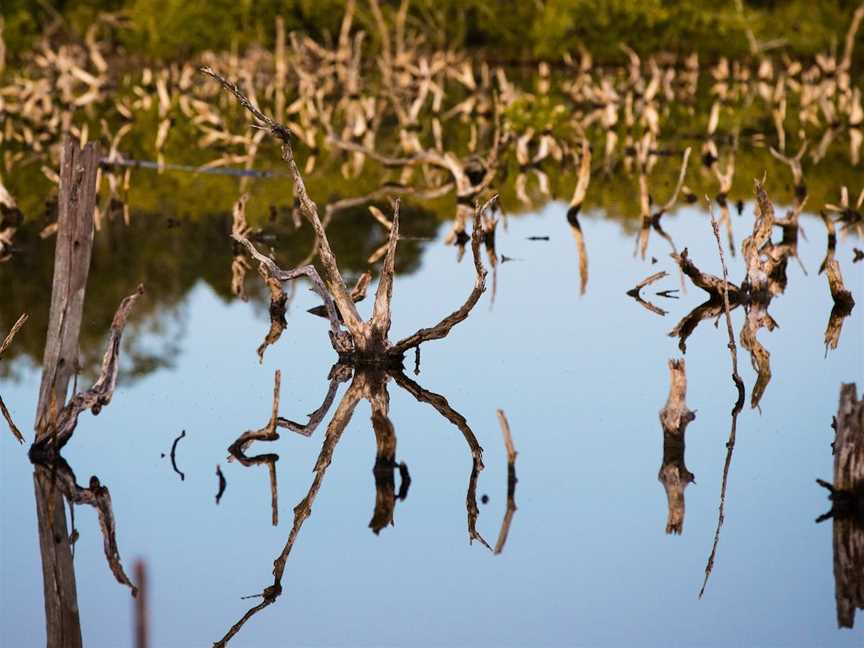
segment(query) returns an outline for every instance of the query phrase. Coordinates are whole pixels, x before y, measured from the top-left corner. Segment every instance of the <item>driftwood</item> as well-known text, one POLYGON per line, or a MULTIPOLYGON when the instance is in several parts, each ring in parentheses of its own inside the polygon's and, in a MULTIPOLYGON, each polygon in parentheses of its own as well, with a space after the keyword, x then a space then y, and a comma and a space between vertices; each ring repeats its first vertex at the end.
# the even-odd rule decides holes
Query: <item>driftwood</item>
POLYGON ((659 414, 663 435, 663 459, 657 478, 663 485, 668 499, 668 513, 666 527, 666 534, 682 534, 685 514, 685 501, 684 492, 687 486, 694 481, 694 475, 686 468, 684 456, 686 427, 695 419, 695 413, 686 406, 686 391, 687 387, 685 363, 683 358, 679 360, 670 359, 668 363, 670 378, 670 387, 666 403, 659 414))
POLYGON ((853 628, 856 610, 864 610, 864 400, 859 400, 856 384, 841 384, 838 412, 835 421, 836 436, 833 444, 834 460, 834 478, 833 485, 821 480, 816 481, 829 490, 832 507, 828 513, 819 517, 817 523, 833 517, 833 552, 835 587, 838 626, 842 628, 853 628))
MULTIPOLYGON (((238 87, 208 67, 202 67, 201 72, 217 80, 226 89, 234 95, 242 106, 252 113, 259 127, 264 128, 281 142, 283 160, 288 164, 298 201, 303 212, 312 225, 318 242, 318 253, 324 272, 326 289, 316 280, 317 274, 312 266, 286 272, 281 270, 269 259, 260 254, 246 238, 235 234, 234 239, 243 244, 259 263, 265 278, 283 282, 304 274, 311 279, 326 305, 331 324, 331 342, 342 362, 361 365, 401 366, 405 351, 426 341, 443 338, 458 323, 465 319, 485 289, 485 271, 479 256, 482 214, 491 206, 495 196, 482 206, 475 207, 472 243, 477 279, 465 305, 434 327, 421 330, 400 342, 390 343, 388 336, 391 322, 390 303, 399 230, 398 201, 395 208, 385 256, 371 317, 368 322, 362 321, 339 270, 315 204, 308 195, 302 176, 294 158, 290 130, 263 114, 238 87), (342 332, 336 307, 343 323, 348 330, 342 332)), ((271 308, 279 293, 271 291, 271 308)))
MULTIPOLYGON (((5 351, 10 345, 16 334, 28 319, 28 315, 25 313, 20 316, 0 345, 0 359, 5 351)), ((13 435, 19 443, 23 444, 24 438, 21 432, 15 424, 7 407, 0 394, 0 410, 10 429, 13 435)))

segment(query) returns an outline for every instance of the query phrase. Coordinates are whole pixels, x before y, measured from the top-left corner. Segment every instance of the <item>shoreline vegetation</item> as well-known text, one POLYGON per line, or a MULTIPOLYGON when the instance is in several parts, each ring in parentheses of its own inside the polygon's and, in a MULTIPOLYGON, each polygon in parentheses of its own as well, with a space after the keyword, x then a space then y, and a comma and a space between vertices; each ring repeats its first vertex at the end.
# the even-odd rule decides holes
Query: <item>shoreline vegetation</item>
MULTIPOLYGON (((640 56, 669 52, 685 55, 697 49, 705 61, 712 62, 721 58, 753 55, 753 42, 746 31, 751 30, 758 45, 796 57, 809 58, 842 45, 843 35, 857 3, 853 0, 806 1, 734 0, 714 5, 695 0, 647 0, 640 2, 621 0, 550 0, 509 4, 504 12, 496 0, 414 0, 410 3, 391 1, 381 3, 381 12, 389 21, 405 10, 407 28, 420 31, 429 47, 468 49, 489 61, 512 64, 559 60, 584 48, 602 65, 626 63, 617 44, 627 41, 640 56)), ((56 44, 83 41, 92 23, 108 18, 112 26, 111 39, 119 54, 142 61, 172 63, 212 50, 241 53, 251 46, 273 49, 277 41, 276 19, 281 16, 286 31, 298 31, 324 43, 338 34, 347 0, 211 0, 207 2, 174 0, 4 0, 3 14, 7 64, 17 64, 47 33, 56 44)), ((375 34, 376 15, 366 2, 356 10, 356 25, 370 34, 371 47, 381 47, 380 37, 375 34)))

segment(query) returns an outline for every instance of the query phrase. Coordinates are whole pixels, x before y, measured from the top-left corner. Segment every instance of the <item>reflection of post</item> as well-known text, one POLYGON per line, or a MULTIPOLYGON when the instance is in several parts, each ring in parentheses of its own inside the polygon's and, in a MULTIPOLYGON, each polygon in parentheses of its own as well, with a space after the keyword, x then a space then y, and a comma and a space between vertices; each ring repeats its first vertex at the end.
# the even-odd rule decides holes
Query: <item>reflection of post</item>
POLYGON ((834 486, 818 480, 820 484, 829 489, 833 503, 832 510, 817 521, 821 521, 833 516, 833 552, 837 617, 839 627, 853 628, 856 609, 864 609, 864 500, 864 400, 858 400, 856 384, 841 385, 838 413, 836 417, 836 435, 834 445, 834 486))
POLYGON ((82 643, 75 576, 71 546, 66 519, 64 499, 52 478, 51 469, 36 465, 34 475, 40 548, 42 563, 47 640, 47 648, 79 648, 82 643))
POLYGON ((684 459, 686 426, 695 418, 695 413, 688 409, 686 403, 686 382, 685 363, 683 358, 679 360, 671 359, 668 363, 670 374, 670 388, 666 404, 659 414, 663 433, 664 444, 663 451, 663 462, 657 477, 663 484, 668 500, 668 514, 666 528, 667 534, 682 534, 685 512, 684 490, 694 479, 694 475, 687 470, 684 459))

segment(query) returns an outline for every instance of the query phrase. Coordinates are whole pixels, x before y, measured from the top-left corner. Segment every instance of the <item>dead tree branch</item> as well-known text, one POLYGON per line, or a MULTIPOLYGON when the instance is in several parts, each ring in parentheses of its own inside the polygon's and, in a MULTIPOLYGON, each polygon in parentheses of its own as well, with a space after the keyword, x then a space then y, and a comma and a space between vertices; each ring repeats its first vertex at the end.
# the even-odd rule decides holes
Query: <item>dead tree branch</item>
POLYGON ((68 442, 75 430, 80 414, 89 409, 97 416, 102 408, 111 401, 116 383, 119 366, 120 343, 129 313, 137 300, 143 293, 143 286, 139 285, 138 290, 122 300, 113 318, 107 348, 103 357, 100 375, 91 388, 84 392, 73 395, 69 402, 53 419, 47 418, 37 430, 36 438, 30 452, 31 457, 57 453, 68 442))

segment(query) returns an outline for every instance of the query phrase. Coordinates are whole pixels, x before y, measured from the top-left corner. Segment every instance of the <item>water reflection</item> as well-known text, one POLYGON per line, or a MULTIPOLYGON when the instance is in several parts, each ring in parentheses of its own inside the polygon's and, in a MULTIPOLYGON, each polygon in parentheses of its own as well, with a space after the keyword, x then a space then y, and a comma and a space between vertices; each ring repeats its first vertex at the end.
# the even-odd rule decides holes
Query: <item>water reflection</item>
MULTIPOLYGON (((251 617, 270 605, 282 594, 285 566, 303 525, 312 512, 312 508, 333 459, 334 452, 360 401, 367 400, 371 409, 371 424, 376 443, 376 455, 373 466, 375 490, 375 506, 369 526, 376 535, 388 526, 393 525, 396 505, 407 497, 411 479, 406 465, 396 461, 397 433, 389 414, 390 398, 387 384, 391 379, 419 402, 428 403, 463 433, 472 461, 466 497, 467 522, 469 541, 476 540, 491 551, 491 547, 477 530, 479 511, 476 499, 476 490, 479 473, 483 469, 482 450, 466 419, 449 405, 445 397, 425 389, 398 370, 361 367, 337 364, 330 371, 331 389, 320 412, 329 408, 335 384, 352 381, 337 406, 324 434, 322 446, 313 469, 315 475, 305 495, 294 508, 294 519, 288 538, 281 552, 274 561, 272 584, 265 587, 259 595, 261 602, 249 609, 214 646, 225 646, 251 617), (398 495, 395 488, 395 472, 398 468, 401 482, 398 495)), ((277 370, 271 418, 267 426, 258 431, 245 433, 232 446, 231 453, 241 461, 243 447, 255 440, 278 440, 275 428, 285 420, 278 416, 279 394, 279 374, 277 370)), ((515 468, 511 482, 508 478, 508 507, 496 552, 502 551, 515 507, 513 500, 515 490, 515 468)), ((278 455, 267 455, 270 459, 249 459, 250 463, 269 463, 272 476, 278 455)), ((271 482, 274 515, 273 524, 277 524, 275 476, 271 482)), ((311 435, 314 427, 293 430, 311 435)))

